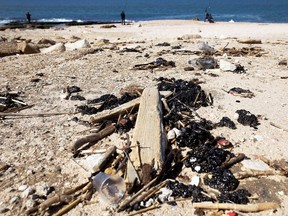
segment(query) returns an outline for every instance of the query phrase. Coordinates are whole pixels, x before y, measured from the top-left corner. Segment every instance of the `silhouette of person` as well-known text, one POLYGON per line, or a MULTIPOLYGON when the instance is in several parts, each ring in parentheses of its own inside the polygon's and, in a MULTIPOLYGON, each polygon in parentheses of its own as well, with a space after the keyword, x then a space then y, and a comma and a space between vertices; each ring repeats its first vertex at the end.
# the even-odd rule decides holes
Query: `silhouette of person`
POLYGON ((26 14, 26 17, 29 24, 31 21, 31 15, 28 11, 26 14))
POLYGON ((120 15, 121 17, 121 24, 124 25, 125 25, 125 14, 123 10, 120 15))

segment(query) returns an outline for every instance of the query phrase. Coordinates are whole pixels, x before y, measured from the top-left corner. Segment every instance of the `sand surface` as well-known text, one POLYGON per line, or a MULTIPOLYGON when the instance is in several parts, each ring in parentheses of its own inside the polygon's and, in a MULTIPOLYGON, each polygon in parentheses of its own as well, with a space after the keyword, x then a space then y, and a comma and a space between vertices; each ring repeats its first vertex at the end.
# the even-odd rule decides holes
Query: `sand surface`
MULTIPOLYGON (((288 36, 288 24, 234 23, 218 23, 212 24, 193 21, 151 21, 135 23, 124 26, 116 23, 116 28, 103 28, 99 25, 60 27, 55 27, 48 29, 19 29, 0 31, 0 36, 9 40, 20 37, 36 44, 40 39, 44 38, 64 43, 73 42, 79 39, 86 39, 92 48, 56 53, 6 56, 0 59, 0 93, 8 87, 13 91, 21 92, 21 99, 33 107, 23 110, 20 114, 67 112, 74 112, 77 105, 85 104, 85 101, 63 100, 63 90, 68 86, 76 85, 82 89, 81 95, 88 99, 93 99, 109 92, 119 96, 119 91, 127 86, 135 84, 145 87, 155 85, 155 78, 162 77, 190 80, 195 79, 202 81, 201 87, 213 95, 214 105, 198 109, 198 115, 217 123, 223 116, 227 116, 237 122, 234 118, 236 109, 245 109, 260 117, 260 124, 257 129, 237 123, 237 129, 219 128, 212 131, 213 136, 225 136, 234 146, 233 153, 243 153, 250 158, 264 156, 271 161, 285 159, 286 170, 288 154, 287 148, 288 132, 288 87, 287 83, 288 71, 287 65, 278 65, 281 60, 287 60, 288 36), (189 66, 188 61, 200 57, 192 54, 187 55, 164 52, 179 44, 183 50, 197 51, 199 42, 206 42, 217 50, 224 48, 260 47, 263 51, 260 56, 228 56, 230 61, 239 63, 247 69, 247 74, 224 72, 219 69, 184 71, 185 67, 189 66), (176 62, 176 67, 164 71, 158 70, 130 70, 135 65, 154 61, 157 57, 176 62), (234 86, 248 89, 256 95, 252 98, 245 98, 225 93, 234 86), (260 39, 262 44, 243 44, 236 41, 242 38, 260 39), (119 52, 125 48, 137 48, 140 52, 119 52), (168 47, 154 45, 164 42, 171 43, 168 47), (34 78, 40 78, 39 82, 30 82, 34 78)), ((23 198, 18 186, 28 185, 37 191, 52 185, 58 193, 64 188, 70 188, 85 182, 90 175, 73 160, 71 146, 76 139, 88 134, 88 127, 71 120, 74 116, 84 120, 89 120, 90 116, 74 114, 47 117, 17 118, 0 119, 1 126, 0 141, 0 163, 11 165, 7 171, 0 171, 0 209, 9 209, 4 215, 23 215, 26 209, 33 205, 31 195, 23 198), (18 202, 12 202, 15 197, 19 197, 18 202)), ((277 202, 281 207, 275 211, 270 210, 258 213, 244 213, 239 215, 288 215, 288 178, 280 175, 273 175, 249 179, 248 184, 260 186, 256 192, 260 202, 269 201, 277 202)), ((66 215, 116 215, 94 193, 91 203, 81 203, 66 215)), ((158 208, 143 215, 193 215, 194 210, 190 201, 184 201, 175 206, 165 204, 158 208)), ((119 134, 114 134, 96 144, 100 148, 122 144, 119 134)), ((214 56, 219 60, 223 56, 214 56)))

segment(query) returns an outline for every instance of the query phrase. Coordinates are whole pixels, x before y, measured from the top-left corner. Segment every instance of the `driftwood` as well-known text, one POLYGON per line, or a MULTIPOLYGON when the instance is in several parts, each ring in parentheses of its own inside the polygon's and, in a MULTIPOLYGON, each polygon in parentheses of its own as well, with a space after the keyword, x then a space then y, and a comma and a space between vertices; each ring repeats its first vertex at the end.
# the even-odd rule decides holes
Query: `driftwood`
POLYGON ((116 127, 115 126, 111 124, 102 130, 95 134, 84 137, 83 137, 79 139, 73 144, 72 149, 72 150, 74 153, 81 147, 85 144, 88 143, 92 143, 97 141, 111 134, 115 131, 116 127))
POLYGON ((127 215, 130 216, 134 216, 135 215, 144 213, 148 211, 153 210, 157 208, 160 208, 160 205, 157 204, 153 205, 149 207, 139 210, 135 212, 133 212, 127 215))
POLYGON ((99 163, 100 164, 98 164, 93 167, 93 171, 96 172, 98 172, 102 170, 110 159, 111 159, 111 155, 113 155, 116 151, 116 146, 111 146, 113 147, 108 148, 106 152, 104 153, 103 158, 99 163))
POLYGON ((237 163, 241 162, 245 157, 245 154, 241 153, 235 157, 231 158, 229 161, 225 162, 221 165, 221 168, 228 168, 232 166, 237 163))
POLYGON ((260 44, 263 42, 261 40, 253 39, 245 38, 247 39, 238 39, 237 41, 238 43, 251 44, 260 44))
POLYGON ((123 211, 124 210, 129 206, 132 201, 142 194, 142 192, 143 192, 148 188, 154 184, 156 182, 157 178, 156 178, 152 180, 147 184, 140 190, 130 198, 125 200, 119 207, 117 210, 117 212, 123 211))
POLYGON ((142 95, 134 131, 133 133, 132 146, 136 146, 129 155, 133 163, 128 162, 127 167, 126 183, 130 186, 134 183, 136 179, 141 183, 144 178, 148 180, 151 173, 142 172, 141 179, 138 178, 137 171, 142 170, 144 164, 147 168, 149 166, 156 171, 160 169, 164 161, 165 152, 166 144, 166 139, 162 122, 162 105, 159 92, 156 87, 145 88, 142 95))
POLYGON ((242 204, 238 204, 222 203, 215 203, 207 202, 204 202, 200 203, 193 203, 193 207, 196 208, 212 209, 216 209, 235 210, 245 212, 257 212, 266 210, 275 209, 279 208, 279 205, 277 203, 271 202, 262 203, 254 204, 245 204, 247 205, 242 204))
POLYGON ((65 112, 49 113, 42 113, 28 114, 12 113, 10 113, 0 112, 0 116, 7 116, 24 117, 48 117, 58 115, 67 115, 76 114, 79 112, 65 112))
MULTIPOLYGON (((121 115, 128 114, 132 112, 130 111, 137 110, 138 110, 140 102, 140 98, 136 98, 136 99, 130 101, 115 108, 111 110, 106 110, 96 115, 91 117, 90 122, 96 124, 94 123, 99 123, 105 120, 109 120, 116 119, 121 115)), ((162 91, 160 92, 161 96, 166 97, 170 96, 173 93, 170 91, 162 91)))
POLYGON ((90 121, 92 122, 90 123, 99 123, 103 121, 104 120, 109 120, 114 119, 119 117, 119 115, 122 115, 130 113, 133 109, 138 109, 140 102, 140 98, 137 98, 135 99, 117 107, 111 110, 101 112, 95 116, 91 117, 90 121))

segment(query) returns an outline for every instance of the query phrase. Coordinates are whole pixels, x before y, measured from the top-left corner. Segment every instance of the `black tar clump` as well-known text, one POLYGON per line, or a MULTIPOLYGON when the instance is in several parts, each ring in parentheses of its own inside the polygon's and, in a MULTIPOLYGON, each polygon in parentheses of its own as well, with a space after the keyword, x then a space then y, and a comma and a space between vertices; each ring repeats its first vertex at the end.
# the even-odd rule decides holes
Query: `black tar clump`
POLYGON ((241 204, 245 204, 249 203, 249 201, 248 197, 252 195, 245 189, 240 189, 232 192, 225 192, 220 194, 217 198, 219 202, 224 203, 232 203, 241 204))
POLYGON ((213 201, 211 198, 206 196, 202 194, 203 190, 198 186, 192 185, 186 185, 177 181, 174 182, 170 181, 167 184, 167 188, 173 191, 171 196, 175 197, 179 197, 186 198, 192 197, 192 201, 194 202, 213 201))
POLYGON ((236 125, 235 124, 231 119, 227 117, 224 117, 220 120, 221 121, 214 126, 225 127, 227 127, 232 129, 236 129, 236 125))
POLYGON ((257 127, 259 124, 257 117, 253 114, 246 110, 242 109, 241 110, 237 110, 236 113, 238 113, 239 116, 238 117, 237 121, 240 123, 245 126, 249 126, 252 127, 257 128, 257 127))
POLYGON ((130 101, 138 97, 134 95, 128 95, 130 94, 126 93, 119 98, 111 94, 107 94, 103 95, 100 97, 92 100, 88 100, 87 104, 95 104, 102 103, 99 108, 91 107, 93 106, 84 105, 78 106, 77 109, 83 114, 89 114, 87 115, 95 114, 104 110, 111 109, 112 109, 120 105, 130 101))

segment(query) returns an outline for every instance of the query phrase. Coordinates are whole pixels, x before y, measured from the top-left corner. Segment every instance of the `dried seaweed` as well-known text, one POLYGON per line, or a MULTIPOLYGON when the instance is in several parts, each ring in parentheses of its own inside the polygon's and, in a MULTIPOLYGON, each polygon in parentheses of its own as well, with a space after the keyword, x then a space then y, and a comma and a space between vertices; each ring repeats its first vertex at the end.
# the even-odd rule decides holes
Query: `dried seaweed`
POLYGON ((249 201, 248 197, 252 195, 245 189, 240 189, 232 192, 224 192, 220 194, 217 198, 219 202, 224 203, 232 203, 241 204, 245 204, 249 203, 249 201))
POLYGON ((236 129, 236 125, 235 124, 231 119, 227 117, 223 117, 220 121, 220 122, 215 124, 216 127, 227 127, 232 129, 236 129))
POLYGON ((238 186, 239 185, 239 181, 238 181, 230 170, 217 168, 218 169, 213 170, 212 175, 208 174, 204 179, 204 183, 209 186, 213 188, 217 189, 222 192, 235 190, 238 186))

